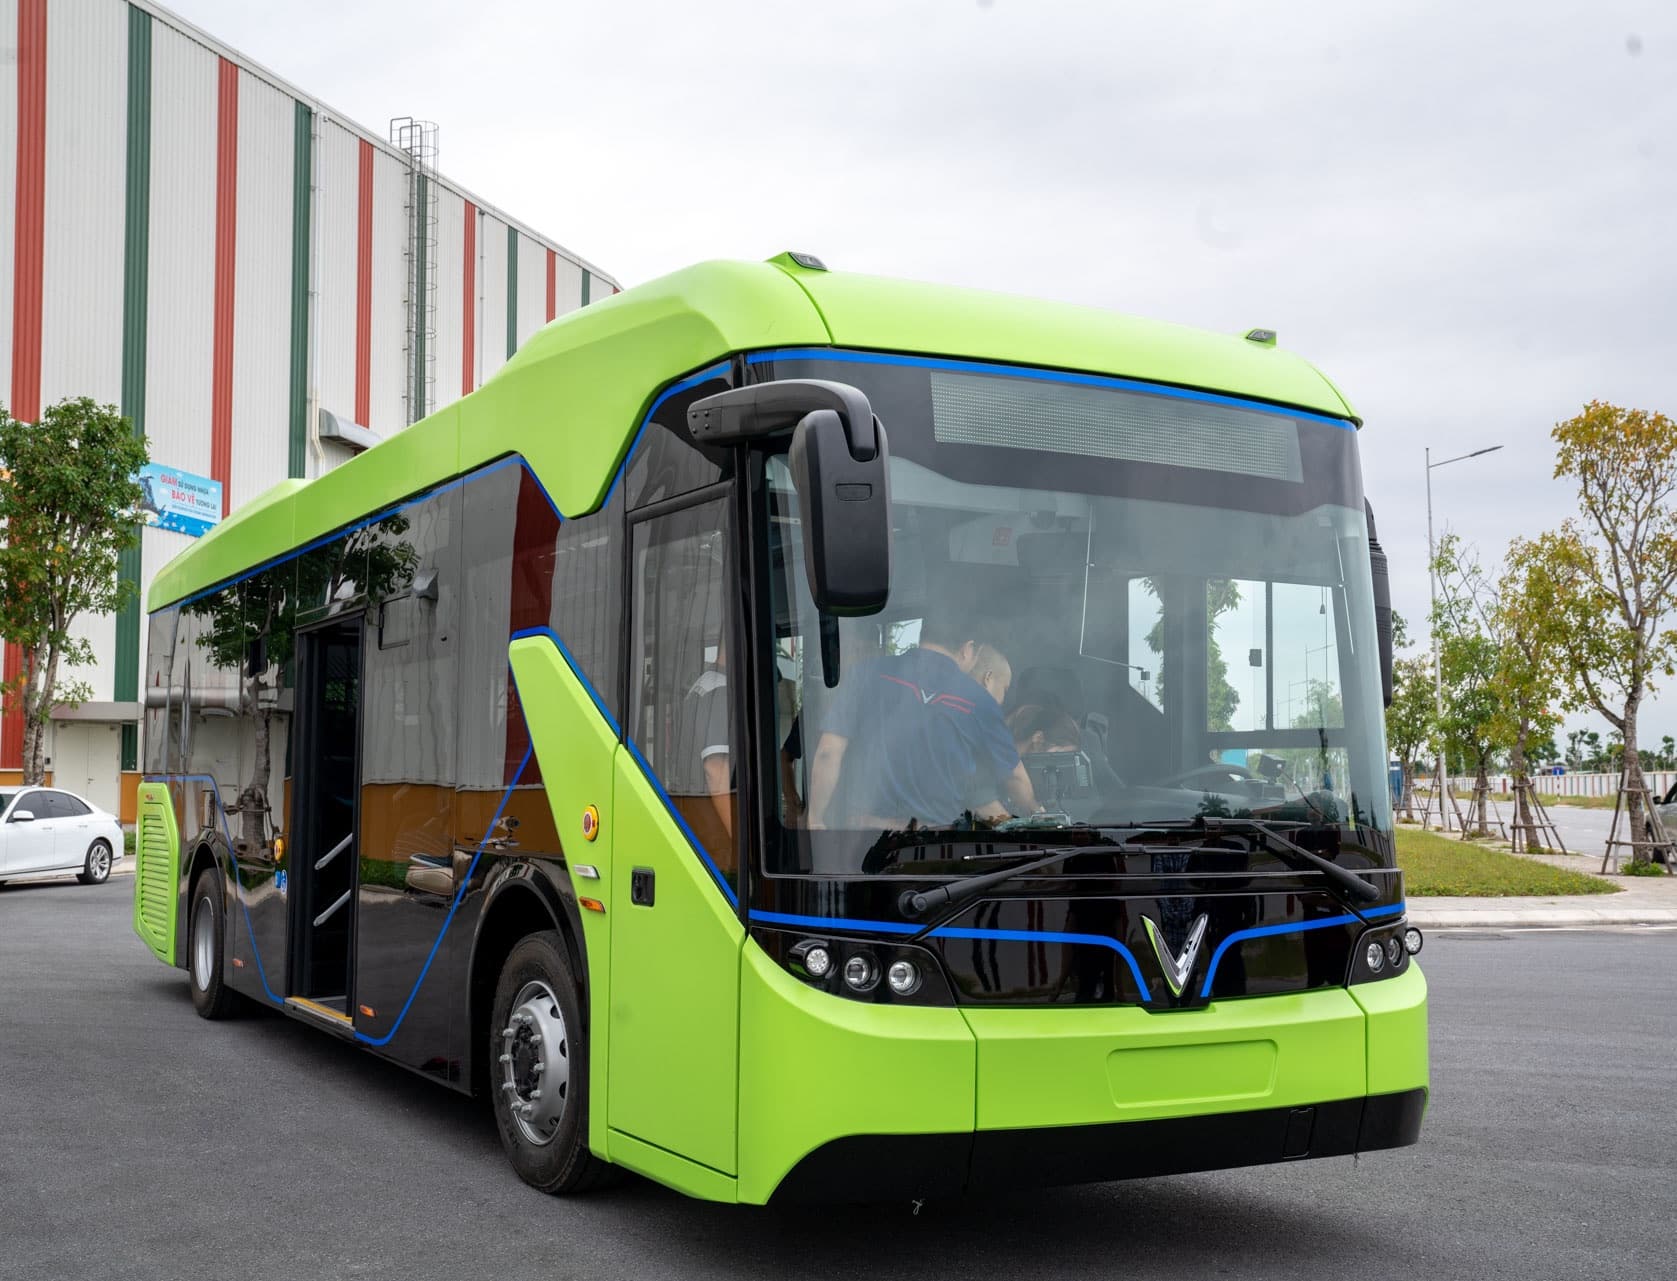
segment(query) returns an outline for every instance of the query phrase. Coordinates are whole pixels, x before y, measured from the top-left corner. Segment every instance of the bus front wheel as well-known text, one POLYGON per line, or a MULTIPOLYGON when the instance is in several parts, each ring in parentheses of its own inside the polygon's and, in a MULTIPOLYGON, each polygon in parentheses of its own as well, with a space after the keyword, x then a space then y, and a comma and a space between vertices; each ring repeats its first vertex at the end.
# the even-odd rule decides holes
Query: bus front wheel
POLYGON ((502 1144, 519 1176, 529 1185, 553 1195, 587 1190, 601 1181, 608 1167, 592 1155, 587 1144, 587 1057, 577 991, 563 942, 556 932, 546 931, 524 938, 509 952, 495 989, 487 1047, 493 1108, 502 1144))

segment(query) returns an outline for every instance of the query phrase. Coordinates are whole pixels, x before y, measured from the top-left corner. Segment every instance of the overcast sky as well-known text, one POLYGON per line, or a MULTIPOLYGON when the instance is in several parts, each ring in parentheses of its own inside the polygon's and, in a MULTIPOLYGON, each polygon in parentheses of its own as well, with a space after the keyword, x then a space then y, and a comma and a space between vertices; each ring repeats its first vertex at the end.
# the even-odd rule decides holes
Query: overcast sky
MULTIPOLYGON (((1427 598, 1423 448, 1439 458, 1498 443, 1504 451, 1433 472, 1435 519, 1497 562, 1512 535, 1535 535, 1574 510, 1572 491, 1553 480, 1549 428, 1594 397, 1677 414, 1677 5, 1667 0, 1174 3, 1104 0, 911 0, 516 3, 511 0, 173 0, 179 13, 367 127, 404 114, 439 122, 442 171, 631 284, 697 260, 811 250, 834 267, 1070 300, 1229 332, 1264 324, 1336 380, 1363 417, 1364 477, 1392 563, 1396 607, 1423 632, 1427 598)), ((1644 745, 1677 730, 1677 688, 1643 716, 1644 745)))

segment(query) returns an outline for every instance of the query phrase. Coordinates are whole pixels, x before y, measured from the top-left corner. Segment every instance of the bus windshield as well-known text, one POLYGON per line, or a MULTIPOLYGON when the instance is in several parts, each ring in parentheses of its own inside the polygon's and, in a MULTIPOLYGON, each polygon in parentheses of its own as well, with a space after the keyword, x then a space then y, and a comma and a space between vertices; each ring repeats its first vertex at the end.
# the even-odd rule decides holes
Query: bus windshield
POLYGON ((1298 411, 1116 380, 998 367, 841 354, 760 362, 773 377, 825 377, 859 385, 890 436, 893 564, 888 606, 870 618, 823 618, 813 606, 804 574, 797 495, 783 454, 766 462, 777 729, 770 873, 857 874, 883 832, 1038 831, 1188 821, 1211 816, 1289 819, 1389 832, 1380 678, 1365 518, 1352 424, 1298 411))

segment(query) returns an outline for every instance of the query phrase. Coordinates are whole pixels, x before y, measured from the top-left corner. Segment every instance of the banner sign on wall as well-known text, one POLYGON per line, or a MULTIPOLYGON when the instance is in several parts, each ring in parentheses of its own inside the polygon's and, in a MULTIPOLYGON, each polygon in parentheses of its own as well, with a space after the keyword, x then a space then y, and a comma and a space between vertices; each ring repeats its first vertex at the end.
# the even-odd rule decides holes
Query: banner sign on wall
POLYGON ((220 481, 156 464, 147 464, 139 470, 135 479, 142 489, 141 516, 146 524, 198 537, 220 522, 222 512, 222 485, 220 481))

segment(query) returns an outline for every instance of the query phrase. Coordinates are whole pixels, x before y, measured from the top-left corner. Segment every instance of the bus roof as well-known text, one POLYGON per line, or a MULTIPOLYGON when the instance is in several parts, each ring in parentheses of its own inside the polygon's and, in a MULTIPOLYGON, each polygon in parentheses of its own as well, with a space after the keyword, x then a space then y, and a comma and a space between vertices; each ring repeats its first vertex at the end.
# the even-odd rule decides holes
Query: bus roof
POLYGON ((242 507, 166 565, 152 583, 147 604, 152 611, 195 594, 481 464, 521 453, 566 516, 582 515, 600 504, 656 393, 674 379, 743 350, 829 346, 917 353, 1059 368, 1155 381, 1264 400, 1348 419, 1353 412, 1335 387, 1309 363, 1285 351, 1240 338, 1088 308, 976 291, 811 269, 784 254, 765 263, 712 262, 690 267, 591 304, 545 326, 483 386, 313 481, 285 480, 242 507))

